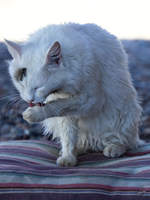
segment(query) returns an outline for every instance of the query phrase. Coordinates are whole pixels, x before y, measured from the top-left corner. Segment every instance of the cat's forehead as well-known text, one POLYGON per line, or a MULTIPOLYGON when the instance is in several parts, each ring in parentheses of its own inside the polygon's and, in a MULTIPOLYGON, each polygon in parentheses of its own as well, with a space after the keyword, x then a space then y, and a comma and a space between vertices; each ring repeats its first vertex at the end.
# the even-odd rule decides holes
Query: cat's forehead
POLYGON ((43 66, 45 61, 45 57, 40 55, 36 52, 25 52, 21 57, 19 60, 13 60, 12 63, 12 67, 16 68, 14 69, 22 68, 35 69, 37 70, 43 66))
POLYGON ((27 68, 28 66, 30 67, 34 67, 39 66, 39 67, 43 65, 44 65, 45 61, 45 54, 43 52, 39 52, 39 51, 35 49, 36 50, 31 50, 33 51, 29 50, 27 51, 22 55, 21 62, 22 65, 26 64, 27 68))

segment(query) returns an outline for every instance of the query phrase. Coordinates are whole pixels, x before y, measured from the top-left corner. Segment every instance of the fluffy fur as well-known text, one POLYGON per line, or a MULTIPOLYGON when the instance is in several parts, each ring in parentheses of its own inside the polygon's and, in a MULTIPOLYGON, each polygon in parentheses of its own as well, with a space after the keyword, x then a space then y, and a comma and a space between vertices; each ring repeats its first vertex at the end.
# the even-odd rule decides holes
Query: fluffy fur
POLYGON ((110 157, 116 157, 122 155, 128 149, 137 147, 140 142, 138 134, 138 125, 140 120, 141 108, 138 102, 137 95, 132 83, 128 68, 127 57, 123 48, 120 42, 117 38, 101 28, 93 24, 88 24, 82 25, 70 23, 62 25, 50 25, 36 32, 25 42, 18 44, 10 41, 6 41, 8 48, 14 59, 10 64, 9 71, 13 81, 21 96, 27 102, 33 101, 34 103, 45 102, 45 106, 41 107, 38 106, 30 107, 23 113, 23 117, 29 122, 41 122, 45 128, 45 134, 53 134, 53 137, 59 137, 62 146, 61 155, 57 160, 57 164, 63 166, 75 165, 77 161, 76 157, 78 153, 86 152, 88 150, 103 151, 104 155, 110 157), (23 68, 27 68, 27 73, 22 81, 18 81, 18 71, 23 68), (56 53, 59 60, 56 62, 52 60, 56 53))

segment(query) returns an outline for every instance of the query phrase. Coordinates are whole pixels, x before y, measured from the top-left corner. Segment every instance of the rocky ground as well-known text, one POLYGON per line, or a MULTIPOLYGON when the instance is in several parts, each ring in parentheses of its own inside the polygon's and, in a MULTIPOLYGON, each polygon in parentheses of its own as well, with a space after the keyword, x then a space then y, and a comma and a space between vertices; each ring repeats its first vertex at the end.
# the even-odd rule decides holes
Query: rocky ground
MULTIPOLYGON (((27 106, 22 100, 20 100, 19 96, 12 84, 10 78, 8 74, 8 67, 5 61, 8 59, 12 59, 8 52, 6 46, 2 43, 0 43, 0 71, 1 69, 0 78, 0 140, 2 141, 6 140, 21 139, 35 139, 33 138, 40 139, 42 136, 42 130, 40 126, 36 124, 37 125, 30 125, 25 122, 22 118, 21 113, 27 106)), ((143 113, 142 120, 140 128, 140 134, 142 138, 149 140, 150 138, 150 41, 140 40, 124 40, 122 41, 129 58, 129 67, 133 80, 134 85, 136 88, 141 99, 142 99, 141 104, 143 108, 143 113)))

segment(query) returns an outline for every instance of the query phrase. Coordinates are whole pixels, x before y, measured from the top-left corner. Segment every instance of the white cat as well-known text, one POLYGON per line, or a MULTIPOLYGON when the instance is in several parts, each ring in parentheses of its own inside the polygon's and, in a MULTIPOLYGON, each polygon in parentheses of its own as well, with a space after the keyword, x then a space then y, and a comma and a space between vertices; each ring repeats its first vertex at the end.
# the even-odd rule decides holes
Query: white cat
POLYGON ((141 142, 138 135, 138 125, 140 120, 141 108, 138 102, 136 92, 132 84, 130 75, 128 69, 127 57, 121 44, 116 37, 99 27, 93 24, 88 24, 82 25, 70 23, 62 25, 50 25, 34 33, 27 41, 20 43, 16 43, 6 40, 6 44, 10 53, 14 58, 9 67, 9 72, 13 82, 20 93, 21 97, 28 103, 33 103, 35 106, 27 108, 23 114, 24 119, 30 122, 42 122, 45 128, 45 134, 49 134, 53 133, 53 137, 59 137, 62 145, 61 155, 57 160, 57 164, 61 166, 74 166, 77 162, 77 154, 84 152, 90 149, 96 151, 103 151, 104 156, 113 157, 117 157, 123 154, 127 149, 134 148, 141 142))

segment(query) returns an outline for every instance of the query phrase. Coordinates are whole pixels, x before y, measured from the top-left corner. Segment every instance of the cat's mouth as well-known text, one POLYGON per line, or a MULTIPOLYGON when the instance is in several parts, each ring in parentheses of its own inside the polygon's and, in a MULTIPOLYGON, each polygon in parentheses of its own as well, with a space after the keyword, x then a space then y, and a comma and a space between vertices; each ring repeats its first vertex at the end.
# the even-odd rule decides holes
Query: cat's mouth
POLYGON ((34 104, 36 103, 30 102, 29 105, 29 107, 39 106, 42 107, 40 106, 45 106, 45 103, 39 103, 41 102, 34 104))
MULTIPOLYGON (((33 101, 29 102, 29 107, 40 106, 41 107, 46 105, 47 104, 43 102, 33 103, 33 101)), ((58 90, 55 90, 51 92, 48 96, 51 94, 55 94, 59 92, 58 90)))

